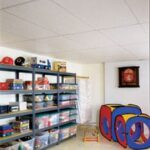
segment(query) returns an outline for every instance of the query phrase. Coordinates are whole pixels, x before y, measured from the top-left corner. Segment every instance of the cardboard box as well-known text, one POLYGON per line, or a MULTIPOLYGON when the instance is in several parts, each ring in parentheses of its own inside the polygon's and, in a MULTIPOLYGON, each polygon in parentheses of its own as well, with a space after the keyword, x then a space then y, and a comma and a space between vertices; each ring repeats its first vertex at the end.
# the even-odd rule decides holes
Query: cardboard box
POLYGON ((66 66, 66 62, 56 61, 58 62, 53 62, 53 70, 55 71, 62 72, 66 72, 67 68, 66 66))

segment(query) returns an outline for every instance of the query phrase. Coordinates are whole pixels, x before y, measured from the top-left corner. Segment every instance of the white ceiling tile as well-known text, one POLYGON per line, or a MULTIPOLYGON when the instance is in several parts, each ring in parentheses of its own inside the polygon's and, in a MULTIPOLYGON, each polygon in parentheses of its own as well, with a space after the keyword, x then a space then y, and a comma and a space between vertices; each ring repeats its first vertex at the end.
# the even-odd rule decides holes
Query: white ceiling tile
POLYGON ((148 22, 149 20, 149 0, 126 0, 129 6, 132 10, 138 19, 141 23, 148 22))
POLYGON ((57 58, 64 59, 77 62, 86 63, 97 63, 104 62, 117 61, 134 60, 137 58, 135 56, 130 54, 129 52, 125 51, 121 48, 117 47, 98 47, 100 48, 92 49, 70 52, 50 52, 49 54, 54 57, 57 58))
POLYGON ((67 13, 64 9, 60 7, 48 0, 37 0, 39 1, 34 1, 30 3, 15 7, 6 10, 20 17, 25 18, 25 19, 42 26, 46 28, 56 32, 60 34, 64 34, 80 32, 86 31, 92 29, 90 27, 84 24, 76 18, 71 15, 72 14, 67 13))
POLYGON ((65 36, 66 37, 69 39, 73 40, 74 41, 79 44, 81 48, 79 49, 97 48, 95 47, 105 46, 114 45, 114 43, 102 34, 97 31, 91 31, 93 32, 89 32, 77 34, 65 36))
POLYGON ((45 47, 45 48, 47 47, 48 49, 44 51, 52 52, 51 51, 59 52, 70 51, 75 50, 80 48, 80 44, 79 46, 78 43, 71 40, 67 39, 64 37, 52 37, 52 38, 37 40, 37 45, 38 43, 39 47, 45 47))
POLYGON ((110 38, 117 42, 119 44, 128 44, 142 42, 149 41, 149 37, 144 31, 141 26, 142 25, 132 25, 132 26, 117 28, 106 30, 101 31, 102 33, 106 35, 110 38))
POLYGON ((135 55, 138 59, 149 59, 149 43, 147 42, 143 43, 139 43, 127 45, 123 45, 123 47, 124 47, 129 51, 135 55))
MULTIPOLYGON (((31 52, 32 54, 32 52, 37 53, 38 51, 37 50, 37 46, 35 41, 24 41, 20 42, 6 43, 2 44, 3 47, 9 47, 7 48, 17 49, 23 51, 31 52)), ((42 52, 41 53, 42 55, 42 52)))
POLYGON ((54 32, 50 32, 50 31, 44 29, 32 24, 18 18, 12 15, 8 14, 4 12, 2 12, 0 13, 1 21, 1 30, 14 34, 24 37, 28 38, 32 38, 34 39, 39 38, 48 37, 56 35, 54 32))
POLYGON ((26 40, 26 38, 22 37, 19 36, 8 32, 3 32, 5 31, 0 30, 0 44, 5 43, 10 43, 20 41, 26 40))
POLYGON ((77 16, 89 24, 94 26, 96 28, 108 28, 118 26, 133 24, 137 23, 136 19, 135 18, 127 6, 126 4, 125 6, 124 0, 53 0, 58 3, 77 16))
POLYGON ((31 1, 32 0, 0 0, 0 9, 3 8, 4 8, 17 5, 19 4, 23 4, 23 3, 31 1))

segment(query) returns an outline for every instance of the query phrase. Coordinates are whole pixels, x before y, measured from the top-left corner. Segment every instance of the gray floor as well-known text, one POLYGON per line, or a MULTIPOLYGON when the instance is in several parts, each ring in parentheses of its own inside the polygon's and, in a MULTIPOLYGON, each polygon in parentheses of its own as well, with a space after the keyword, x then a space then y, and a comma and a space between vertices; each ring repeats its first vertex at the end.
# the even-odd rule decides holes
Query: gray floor
POLYGON ((94 142, 85 142, 87 143, 82 142, 83 133, 84 132, 80 130, 78 133, 77 137, 74 137, 70 139, 63 142, 59 145, 54 146, 48 150, 130 150, 129 148, 125 149, 121 147, 118 143, 112 142, 110 142, 105 139, 101 136, 100 139, 100 143, 94 142))

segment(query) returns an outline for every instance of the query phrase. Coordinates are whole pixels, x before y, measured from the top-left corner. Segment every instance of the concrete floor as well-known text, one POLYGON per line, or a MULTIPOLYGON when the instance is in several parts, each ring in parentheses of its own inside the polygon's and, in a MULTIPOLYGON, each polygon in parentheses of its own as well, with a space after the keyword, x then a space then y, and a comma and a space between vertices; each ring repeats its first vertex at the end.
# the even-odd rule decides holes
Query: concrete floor
POLYGON ((83 143, 82 140, 83 135, 83 131, 80 130, 77 135, 77 137, 74 137, 65 141, 58 145, 52 147, 48 150, 132 150, 128 148, 126 149, 122 148, 118 143, 112 142, 107 141, 106 139, 101 136, 100 139, 100 143, 94 142, 89 142, 83 143))

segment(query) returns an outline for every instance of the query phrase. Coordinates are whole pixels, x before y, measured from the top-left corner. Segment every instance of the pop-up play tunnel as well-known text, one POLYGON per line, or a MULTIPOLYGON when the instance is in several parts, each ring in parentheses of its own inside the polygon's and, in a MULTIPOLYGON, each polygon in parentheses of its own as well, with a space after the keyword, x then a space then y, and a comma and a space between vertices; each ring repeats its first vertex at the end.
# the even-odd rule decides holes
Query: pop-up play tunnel
POLYGON ((112 137, 113 141, 117 141, 116 135, 115 132, 115 121, 117 116, 120 115, 129 114, 133 114, 140 115, 142 112, 139 106, 131 104, 130 105, 126 105, 119 107, 117 107, 117 108, 113 110, 112 115, 112 137))
POLYGON ((109 105, 102 105, 100 109, 100 111, 99 118, 100 116, 99 122, 99 126, 101 133, 106 139, 111 140, 112 138, 112 130, 111 132, 112 126, 112 114, 113 110, 117 108, 118 107, 123 106, 119 104, 112 105, 108 104, 109 105))
POLYGON ((118 115, 128 114, 130 113, 139 115, 140 113, 141 115, 141 110, 138 106, 134 105, 128 105, 126 106, 118 104, 105 104, 107 105, 102 105, 100 111, 100 118, 99 125, 101 133, 105 138, 109 140, 114 139, 112 140, 117 141, 116 135, 115 132, 115 120, 118 115))
POLYGON ((138 115, 132 114, 127 114, 125 115, 120 115, 116 118, 115 125, 115 131, 117 139, 117 140, 122 146, 126 148, 128 144, 128 146, 133 149, 145 149, 150 147, 150 117, 147 115, 143 114, 136 116, 138 115))

